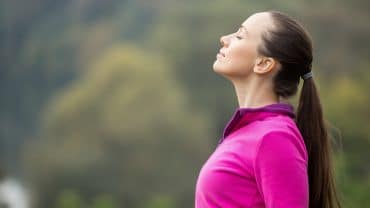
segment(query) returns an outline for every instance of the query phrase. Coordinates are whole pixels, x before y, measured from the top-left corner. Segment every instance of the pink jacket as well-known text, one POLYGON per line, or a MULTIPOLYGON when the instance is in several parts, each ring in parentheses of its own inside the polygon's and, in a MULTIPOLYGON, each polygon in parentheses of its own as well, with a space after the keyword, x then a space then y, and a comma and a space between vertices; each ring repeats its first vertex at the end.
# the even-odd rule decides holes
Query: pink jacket
POLYGON ((307 208, 309 203, 308 176, 307 172, 308 156, 304 141, 294 121, 295 116, 292 105, 285 103, 276 103, 257 108, 238 108, 227 125, 217 147, 202 167, 197 180, 195 194, 195 208, 202 208, 307 208))

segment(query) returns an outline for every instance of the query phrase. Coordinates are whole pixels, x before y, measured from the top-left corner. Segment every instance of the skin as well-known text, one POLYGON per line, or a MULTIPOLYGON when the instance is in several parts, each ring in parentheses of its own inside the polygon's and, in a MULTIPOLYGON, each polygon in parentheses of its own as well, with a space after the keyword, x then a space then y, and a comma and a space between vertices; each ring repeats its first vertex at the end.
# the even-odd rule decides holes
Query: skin
POLYGON ((263 32, 274 28, 272 19, 269 13, 265 12, 260 12, 252 15, 244 21, 238 31, 221 37, 220 40, 222 47, 213 66, 214 71, 231 81, 234 86, 238 100, 239 107, 243 107, 254 108, 266 105, 280 102, 278 97, 273 90, 273 78, 280 67, 278 61, 273 58, 263 56, 257 52, 257 48, 262 42, 261 36, 263 32))

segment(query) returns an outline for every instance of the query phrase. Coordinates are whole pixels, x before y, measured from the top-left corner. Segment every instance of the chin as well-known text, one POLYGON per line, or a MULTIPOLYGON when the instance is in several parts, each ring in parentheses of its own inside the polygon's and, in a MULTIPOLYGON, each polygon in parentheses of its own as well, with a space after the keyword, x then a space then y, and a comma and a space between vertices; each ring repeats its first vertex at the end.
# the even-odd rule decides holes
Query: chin
POLYGON ((229 66, 231 65, 226 66, 221 64, 222 63, 217 63, 217 60, 213 65, 213 71, 222 76, 230 80, 232 80, 236 78, 242 78, 248 76, 249 76, 249 74, 248 70, 237 70, 232 67, 229 66))
POLYGON ((213 68, 214 72, 221 74, 226 73, 224 72, 228 70, 224 69, 226 68, 224 67, 216 60, 213 65, 213 68))
POLYGON ((220 75, 227 76, 233 74, 232 70, 230 68, 223 65, 216 60, 214 64, 213 65, 213 71, 220 75))

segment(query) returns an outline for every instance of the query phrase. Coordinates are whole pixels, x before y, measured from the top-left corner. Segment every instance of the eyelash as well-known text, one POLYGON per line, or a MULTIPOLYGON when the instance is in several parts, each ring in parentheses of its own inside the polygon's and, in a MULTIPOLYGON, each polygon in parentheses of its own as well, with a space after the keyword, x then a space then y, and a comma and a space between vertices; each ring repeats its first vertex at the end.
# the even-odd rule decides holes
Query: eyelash
MULTIPOLYGON (((238 40, 242 39, 242 37, 237 35, 236 36, 236 37, 238 40)), ((240 29, 236 32, 239 33, 240 29)))

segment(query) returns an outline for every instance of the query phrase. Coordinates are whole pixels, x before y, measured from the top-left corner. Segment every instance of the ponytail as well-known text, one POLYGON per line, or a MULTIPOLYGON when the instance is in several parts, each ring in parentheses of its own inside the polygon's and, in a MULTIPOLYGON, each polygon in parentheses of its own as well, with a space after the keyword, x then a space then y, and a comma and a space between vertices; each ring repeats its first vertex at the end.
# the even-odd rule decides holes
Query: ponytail
POLYGON ((324 122, 322 109, 318 93, 313 79, 309 78, 304 80, 298 104, 296 122, 305 142, 308 154, 308 166, 309 188, 309 208, 341 208, 340 202, 336 191, 332 157, 333 153, 329 139, 327 129, 324 122))
POLYGON ((275 27, 262 34, 262 43, 258 49, 258 53, 268 57, 272 57, 279 61, 281 66, 278 72, 274 78, 274 92, 279 96, 283 98, 289 98, 297 93, 300 80, 300 76, 304 79, 296 114, 296 123, 304 139, 308 154, 309 203, 309 208, 342 208, 336 191, 334 171, 332 158, 333 154, 326 126, 324 122, 322 109, 318 93, 312 76, 311 69, 313 58, 311 37, 305 28, 296 20, 284 13, 277 11, 269 11, 275 27))

